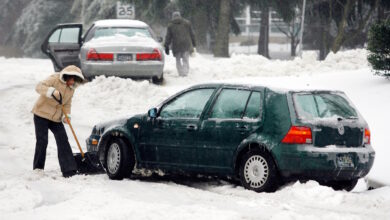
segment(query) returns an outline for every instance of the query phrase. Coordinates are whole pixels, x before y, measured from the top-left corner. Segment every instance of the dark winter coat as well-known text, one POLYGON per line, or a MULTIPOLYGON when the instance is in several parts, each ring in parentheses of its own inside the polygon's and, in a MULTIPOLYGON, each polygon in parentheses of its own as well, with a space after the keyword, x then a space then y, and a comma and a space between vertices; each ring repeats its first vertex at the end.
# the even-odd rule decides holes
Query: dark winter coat
POLYGON ((181 18, 177 18, 173 20, 172 20, 168 26, 165 41, 165 45, 164 43, 165 48, 169 47, 172 43, 172 48, 173 54, 175 57, 177 53, 186 52, 193 52, 193 47, 196 47, 195 38, 193 30, 191 26, 191 24, 188 20, 181 18))

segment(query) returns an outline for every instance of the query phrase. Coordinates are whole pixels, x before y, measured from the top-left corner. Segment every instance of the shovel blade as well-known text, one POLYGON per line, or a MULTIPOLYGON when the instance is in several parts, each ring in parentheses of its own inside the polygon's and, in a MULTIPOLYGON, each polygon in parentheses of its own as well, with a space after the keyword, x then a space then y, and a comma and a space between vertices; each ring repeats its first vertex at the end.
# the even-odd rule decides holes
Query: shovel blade
POLYGON ((78 169, 77 170, 79 174, 97 174, 104 173, 105 171, 99 160, 99 158, 97 154, 89 152, 85 152, 87 153, 84 153, 84 159, 80 153, 78 153, 74 154, 74 157, 77 164, 78 169))

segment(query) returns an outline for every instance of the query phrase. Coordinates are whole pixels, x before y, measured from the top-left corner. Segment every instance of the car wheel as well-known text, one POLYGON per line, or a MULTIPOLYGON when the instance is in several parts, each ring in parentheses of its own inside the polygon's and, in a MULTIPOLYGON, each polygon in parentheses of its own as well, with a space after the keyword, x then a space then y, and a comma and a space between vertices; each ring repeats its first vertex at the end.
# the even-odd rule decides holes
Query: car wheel
POLYGON ((133 170, 135 162, 134 155, 131 148, 130 149, 122 139, 115 139, 109 143, 106 155, 106 171, 110 179, 119 180, 130 176, 133 170))
POLYGON ((334 181, 330 182, 325 185, 327 185, 331 187, 335 190, 340 190, 351 191, 356 185, 358 181, 358 179, 352 179, 352 180, 334 181))
POLYGON ((272 192, 276 190, 278 185, 278 177, 275 164, 269 153, 263 151, 257 150, 251 150, 245 154, 242 158, 240 165, 239 172, 240 181, 244 188, 258 192, 272 192))
POLYGON ((152 79, 152 83, 156 84, 157 85, 161 85, 163 83, 164 79, 163 74, 160 75, 162 76, 153 76, 152 79))

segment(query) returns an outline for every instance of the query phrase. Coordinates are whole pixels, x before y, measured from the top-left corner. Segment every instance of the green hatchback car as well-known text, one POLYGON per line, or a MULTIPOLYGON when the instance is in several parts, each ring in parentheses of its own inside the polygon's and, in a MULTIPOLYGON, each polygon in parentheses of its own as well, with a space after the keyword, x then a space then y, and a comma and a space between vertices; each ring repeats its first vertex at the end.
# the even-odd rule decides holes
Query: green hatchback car
POLYGON ((121 179, 141 170, 146 170, 169 173, 199 174, 239 179, 243 187, 258 192, 268 192, 276 190, 281 182, 293 180, 314 180, 337 189, 352 190, 358 179, 365 176, 370 170, 373 164, 375 153, 370 143, 370 131, 365 121, 343 92, 337 91, 296 91, 275 89, 259 86, 223 84, 205 84, 191 87, 172 96, 155 108, 150 109, 147 114, 136 115, 132 117, 96 125, 87 141, 88 152, 96 152, 110 179, 121 179))

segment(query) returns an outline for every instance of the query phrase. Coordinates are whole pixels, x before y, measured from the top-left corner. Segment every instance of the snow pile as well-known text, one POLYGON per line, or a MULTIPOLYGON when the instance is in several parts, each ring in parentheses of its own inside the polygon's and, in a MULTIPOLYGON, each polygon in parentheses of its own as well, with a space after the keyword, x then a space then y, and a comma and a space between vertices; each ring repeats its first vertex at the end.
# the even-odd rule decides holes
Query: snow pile
POLYGON ((84 85, 77 89, 73 103, 74 107, 72 111, 80 116, 80 123, 87 124, 93 124, 100 120, 109 120, 127 116, 139 113, 146 113, 149 108, 158 105, 162 100, 168 96, 168 93, 163 90, 158 86, 149 83, 149 81, 134 81, 130 79, 125 79, 114 77, 99 76, 91 82, 84 85), (81 117, 84 115, 93 115, 96 117, 81 117))
MULTIPOLYGON (((343 70, 355 70, 369 67, 366 58, 366 49, 354 49, 356 50, 343 51, 336 54, 330 53, 324 62, 316 60, 317 55, 314 51, 304 52, 302 58, 298 57, 293 60, 271 60, 259 55, 255 55, 233 54, 231 58, 215 58, 209 55, 204 55, 198 54, 194 57, 190 57, 190 72, 188 77, 183 79, 179 79, 180 82, 190 84, 194 81, 211 81, 235 78, 270 76, 274 77, 279 76, 297 76, 311 74, 313 75, 318 74, 343 70)), ((166 57, 166 65, 164 73, 169 76, 177 78, 178 74, 175 65, 175 59, 172 54, 166 57)))
POLYGON ((329 53, 325 60, 324 62, 323 60, 323 66, 327 66, 328 67, 330 71, 335 69, 344 70, 350 70, 364 68, 368 67, 369 64, 367 60, 367 50, 363 49, 357 49, 353 50, 349 50, 336 53, 329 53))

